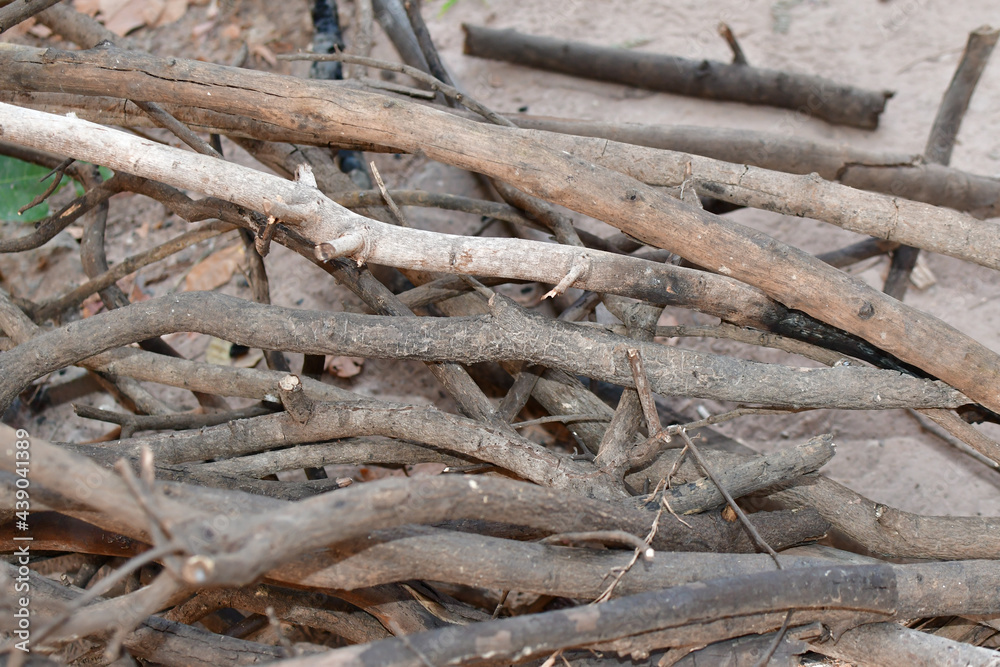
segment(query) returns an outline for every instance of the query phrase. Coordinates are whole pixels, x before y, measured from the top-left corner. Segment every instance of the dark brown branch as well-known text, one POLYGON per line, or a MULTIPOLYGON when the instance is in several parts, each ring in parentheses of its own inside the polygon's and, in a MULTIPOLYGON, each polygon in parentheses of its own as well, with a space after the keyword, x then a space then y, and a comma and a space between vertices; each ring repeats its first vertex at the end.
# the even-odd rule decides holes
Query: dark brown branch
POLYGON ((710 99, 766 105, 793 110, 834 123, 869 129, 877 128, 879 116, 892 93, 868 91, 836 83, 819 77, 757 68, 742 64, 728 64, 705 60, 691 60, 675 56, 643 53, 521 34, 511 30, 496 30, 465 24, 465 54, 554 71, 580 77, 636 86, 647 89, 710 99))
MULTIPOLYGON (((971 33, 957 69, 940 105, 925 148, 924 156, 928 163, 946 166, 950 163, 951 155, 963 118, 976 86, 997 41, 1000 31, 987 27, 982 27, 971 33)), ((919 249, 903 245, 894 252, 883 290, 895 298, 902 300, 906 292, 910 276, 916 264, 919 249)))
POLYGON ((0 33, 4 32, 10 28, 30 18, 43 11, 49 7, 61 1, 59 0, 15 0, 0 9, 0 33))
POLYGON ((938 109, 924 152, 925 158, 931 163, 945 165, 949 164, 953 148, 963 119, 974 91, 1000 35, 1000 30, 984 25, 970 33, 966 47, 955 73, 938 109))

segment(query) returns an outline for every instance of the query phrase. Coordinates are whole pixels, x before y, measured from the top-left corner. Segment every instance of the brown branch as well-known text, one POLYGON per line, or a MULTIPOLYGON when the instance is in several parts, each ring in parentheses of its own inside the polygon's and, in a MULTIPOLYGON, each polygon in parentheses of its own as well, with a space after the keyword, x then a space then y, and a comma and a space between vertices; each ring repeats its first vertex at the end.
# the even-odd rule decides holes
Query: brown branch
POLYGON ((14 26, 30 18, 43 11, 52 5, 56 4, 61 0, 16 0, 8 4, 0 10, 0 33, 4 32, 14 26))
POLYGON ((874 623, 860 626, 847 631, 835 640, 812 642, 812 649, 824 654, 854 663, 877 664, 884 667, 911 667, 917 665, 928 665, 960 664, 972 667, 995 667, 1000 661, 996 651, 954 641, 901 626, 895 623, 874 623))
MULTIPOLYGON (((1000 31, 986 27, 981 27, 970 34, 965 50, 951 82, 941 102, 924 151, 924 156, 928 163, 947 166, 965 113, 976 86, 997 41, 1000 31)), ((883 290, 895 298, 902 300, 906 292, 910 276, 915 265, 919 249, 904 245, 894 252, 883 290)))
MULTIPOLYGON (((197 331, 251 347, 308 353, 474 363, 491 360, 524 360, 627 386, 635 386, 629 372, 617 361, 616 347, 631 344, 618 336, 554 321, 520 311, 501 296, 494 297, 489 316, 439 321, 296 310, 260 305, 215 293, 188 293, 141 302, 77 322, 33 338, 0 356, 0 369, 7 380, 0 389, 0 405, 6 405, 35 378, 109 349, 154 336, 179 331, 197 331), (252 330, 244 325, 249 319, 257 324, 252 330)), ((632 343, 643 353, 653 390, 674 393, 682 386, 684 395, 763 404, 876 409, 896 407, 956 407, 967 402, 960 394, 938 383, 901 376, 893 372, 857 367, 803 370, 755 363, 651 344, 632 343)))
MULTIPOLYGON (((412 645, 436 665, 481 657, 487 645, 492 659, 507 660, 545 655, 562 648, 585 645, 669 628, 681 634, 684 625, 778 610, 800 609, 802 618, 809 618, 810 610, 835 609, 881 613, 886 620, 923 615, 936 615, 960 608, 998 608, 993 591, 978 587, 972 591, 961 583, 969 576, 986 576, 995 583, 1000 573, 995 563, 980 561, 943 566, 939 564, 893 566, 875 565, 790 569, 725 579, 717 579, 616 599, 602 604, 488 622, 464 628, 449 628, 410 638, 408 644, 393 639, 287 663, 300 667, 318 664, 337 664, 346 658, 359 665, 413 665, 412 645)), ((714 641, 748 633, 745 628, 727 628, 731 634, 716 626, 714 641)), ((784 614, 771 614, 772 629, 781 624, 784 614)))
MULTIPOLYGON (((203 667, 211 667, 221 664, 253 664, 280 659, 283 655, 279 649, 263 644, 223 636, 198 628, 167 620, 154 615, 140 619, 141 624, 124 638, 123 645, 134 656, 166 664, 182 663, 203 667)), ((68 587, 31 572, 28 576, 32 594, 33 612, 39 614, 38 623, 51 617, 54 612, 79 597, 83 591, 68 587)), ((12 577, 16 575, 16 567, 5 565, 12 577)))
POLYGON ((519 114, 510 117, 519 127, 573 135, 604 138, 616 142, 703 156, 727 162, 800 175, 816 173, 824 179, 867 191, 877 192, 969 213, 979 219, 1000 216, 1000 180, 948 167, 924 163, 921 155, 882 153, 849 146, 818 142, 784 134, 712 127, 652 125, 538 118, 519 114))
MULTIPOLYGON (((441 122, 440 113, 396 100, 386 113, 355 115, 347 101, 352 98, 367 108, 373 96, 356 91, 338 90, 338 104, 324 104, 328 122, 344 122, 357 129, 358 137, 386 141, 406 150, 424 149, 429 155, 465 167, 489 171, 495 177, 507 180, 536 195, 546 195, 565 205, 613 223, 639 239, 685 253, 700 264, 728 270, 735 277, 754 282, 788 305, 804 309, 872 342, 892 348, 887 350, 962 389, 991 409, 1000 409, 1000 399, 989 387, 999 386, 996 355, 943 323, 899 304, 840 272, 769 239, 764 240, 721 218, 693 209, 621 175, 575 164, 564 155, 542 149, 510 128, 474 126, 460 121, 449 122, 456 143, 443 146, 429 140, 428 130, 441 122), (497 150, 507 153, 526 151, 533 156, 538 170, 516 170, 498 156, 497 150), (556 185, 550 175, 569 171, 575 180, 572 190, 556 185), (679 248, 679 239, 696 239, 701 232, 704 243, 679 248), (623 201, 593 194, 616 192, 628 194, 623 201), (486 143, 472 139, 469 132, 493 138, 486 143), (825 295, 822 310, 816 306, 818 293, 825 295), (405 118, 392 111, 406 108, 405 118), (488 142, 490 161, 483 160, 488 142), (382 123, 392 117, 392 130, 382 123)), ((127 71, 109 72, 117 66, 111 61, 102 63, 105 77, 141 79, 149 97, 161 96, 168 88, 174 97, 184 88, 179 67, 173 66, 170 81, 141 73, 143 56, 134 55, 127 71)), ((241 77, 252 76, 256 89, 269 88, 270 75, 239 70, 226 75, 227 91, 235 90, 241 77)), ((241 104, 234 109, 257 114, 267 105, 269 115, 299 98, 289 98, 271 98, 271 105, 241 104)), ((60 71, 68 58, 79 59, 81 55, 61 55, 58 67, 53 61, 45 66, 62 83, 85 78, 60 71)), ((188 71, 204 73, 202 88, 213 66, 202 63, 185 63, 188 71)), ((17 68, 25 80, 31 80, 21 60, 17 68)), ((319 100, 331 93, 329 88, 314 91, 319 100)), ((222 91, 216 103, 233 104, 222 91)), ((3 71, 12 73, 15 68, 9 57, 3 71)), ((277 212, 296 221, 291 210, 277 212)), ((299 85, 308 87, 317 85, 303 80, 299 85)), ((198 97, 205 104, 204 89, 198 97)), ((155 69, 155 58, 148 64, 155 69)))
POLYGON ((465 54, 523 65, 576 76, 708 99, 760 104, 795 110, 834 123, 869 129, 877 128, 879 116, 892 93, 869 91, 838 84, 820 77, 751 67, 744 64, 728 64, 705 60, 691 60, 675 56, 644 53, 522 34, 511 30, 496 30, 465 24, 465 54))

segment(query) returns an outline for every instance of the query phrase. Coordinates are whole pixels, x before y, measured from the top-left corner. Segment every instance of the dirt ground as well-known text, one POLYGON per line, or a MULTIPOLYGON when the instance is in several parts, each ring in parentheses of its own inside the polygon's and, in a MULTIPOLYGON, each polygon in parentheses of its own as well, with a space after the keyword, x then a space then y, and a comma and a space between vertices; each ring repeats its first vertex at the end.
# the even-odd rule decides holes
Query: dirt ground
MULTIPOLYGON (((426 3, 424 14, 447 67, 467 91, 497 111, 594 120, 748 128, 905 153, 922 153, 929 128, 971 29, 1000 21, 1000 6, 988 0, 947 3, 913 0, 655 2, 651 0, 541 3, 524 0, 461 0, 442 14, 440 1, 426 3), (462 22, 697 58, 729 60, 728 48, 715 31, 720 20, 731 24, 751 64, 819 75, 861 87, 896 91, 874 132, 838 127, 772 108, 702 101, 581 80, 462 55, 462 22)), ((829 431, 835 435, 839 453, 825 469, 828 475, 873 499, 906 510, 929 514, 1000 515, 1000 477, 906 412, 821 411, 780 417, 746 418, 721 429, 762 452, 829 431)), ((307 2, 294 0, 283 3, 222 1, 217 17, 209 16, 210 7, 192 7, 181 21, 153 30, 145 27, 131 36, 160 55, 186 55, 227 63, 244 40, 257 49, 253 66, 272 70, 263 55, 307 47, 310 33, 307 2)), ((937 255, 924 254, 937 283, 921 292, 911 287, 905 301, 946 321, 1000 352, 1000 279, 995 272, 937 255)), ((951 162, 955 167, 1000 177, 1000 64, 995 61, 984 73, 966 118, 951 162)), ((83 279, 73 239, 65 234, 41 250, 0 258, 4 287, 33 300, 52 295, 83 279)), ((274 304, 338 310, 356 308, 358 303, 319 271, 278 248, 268 260, 274 304)), ((108 254, 113 262, 157 243, 184 225, 155 204, 131 196, 114 202, 108 254)), ((331 380, 365 393, 411 402, 432 402, 448 410, 449 402, 420 364, 386 364, 372 359, 355 378, 331 380)), ((730 216, 811 252, 829 251, 858 239, 856 235, 816 222, 745 209, 730 216)), ((481 195, 473 178, 414 156, 376 156, 391 186, 481 195)), ((187 251, 166 264, 141 271, 137 282, 148 296, 182 288, 177 279, 197 261, 236 242, 231 235, 187 251)), ((67 404, 38 416, 22 411, 16 419, 30 421, 40 437, 66 441, 99 436, 103 427, 73 417, 67 404)), ((683 340, 669 343, 796 365, 813 365, 807 361, 721 341, 683 340)), ((423 211, 412 213, 415 223, 457 233, 475 228, 478 219, 423 211)), ((858 265, 853 271, 874 285, 880 285, 888 264, 883 258, 858 265)), ((170 340, 189 355, 202 355, 209 341, 179 333, 170 340)), ((664 313, 664 323, 712 320, 683 310, 664 313)), ((388 39, 376 29, 374 56, 396 58, 388 39)), ((238 270, 222 291, 250 297, 238 270)), ((339 11, 350 43, 354 5, 342 1, 339 11)), ((81 400, 111 407, 110 399, 93 393, 81 400)), ((696 403, 680 399, 676 407, 694 415, 696 403)), ((298 64, 278 66, 304 76, 306 67, 298 64)), ((578 224, 601 230, 600 224, 574 216, 578 224)), ((229 153, 250 164, 251 159, 229 145, 229 153)), ((728 406, 699 401, 711 413, 728 406)), ((14 234, 15 226, 7 224, 2 234, 14 234)), ((983 427, 996 439, 1000 429, 983 427)))

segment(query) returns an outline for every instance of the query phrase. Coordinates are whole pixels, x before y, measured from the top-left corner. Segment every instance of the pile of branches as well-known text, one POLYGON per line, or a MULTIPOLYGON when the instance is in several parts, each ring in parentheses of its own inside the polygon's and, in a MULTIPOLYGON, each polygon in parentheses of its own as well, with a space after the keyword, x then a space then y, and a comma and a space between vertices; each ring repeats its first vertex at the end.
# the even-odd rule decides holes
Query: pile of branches
MULTIPOLYGON (((38 248, 75 221, 86 223, 79 250, 89 281, 43 303, 0 292, 0 412, 45 375, 74 364, 98 375, 129 414, 84 410, 80 414, 121 424, 120 440, 98 444, 55 444, 0 425, 0 510, 6 536, 30 535, 31 560, 16 540, 0 573, 3 601, 10 664, 25 658, 21 647, 61 660, 112 661, 122 654, 171 666, 282 661, 285 665, 606 664, 712 664, 727 659, 785 665, 809 649, 865 664, 996 664, 996 652, 979 646, 998 631, 1000 518, 919 516, 871 501, 815 472, 835 454, 829 434, 763 457, 709 428, 725 418, 817 408, 918 410, 995 465, 1000 448, 964 419, 994 419, 1000 411, 1000 356, 949 325, 901 302, 917 248, 1000 269, 1000 231, 984 219, 999 212, 1000 183, 946 166, 961 117, 997 32, 976 31, 922 157, 863 154, 742 133, 530 121, 522 128, 462 94, 442 67, 415 4, 381 3, 380 13, 417 68, 341 54, 335 39, 312 60, 396 69, 424 85, 420 90, 361 77, 345 80, 304 79, 136 51, 64 4, 18 2, 0 11, 0 25, 9 26, 28 14, 82 50, 5 45, 0 52, 0 152, 66 172, 84 185, 86 193, 24 235, 0 240, 4 253, 38 248), (115 281, 199 241, 237 229, 247 249, 254 302, 202 291, 130 303, 115 281), (425 362, 462 413, 375 400, 318 380, 325 354, 425 362), (504 203, 377 186, 358 190, 357 151, 414 153, 488 178, 504 203), (297 253, 363 299, 369 312, 321 312, 270 306, 264 258, 275 242, 297 253), (123 191, 145 195, 198 228, 109 268, 103 239, 110 198, 123 191), (874 239, 818 258, 712 212, 724 204, 805 216, 870 235, 874 239), (549 233, 559 242, 442 234, 410 227, 400 206, 430 206, 470 212, 549 233), (656 336, 716 336, 782 349, 829 365, 810 369, 752 362, 659 344, 656 336), (266 351, 267 369, 244 369, 186 360, 159 337, 191 331, 266 351), (529 310, 491 288, 514 281, 585 292, 555 320, 529 310), (438 463, 446 472, 354 484, 327 477, 324 465, 407 466, 438 463), (755 405, 694 423, 671 414, 654 393, 755 405), (874 290, 840 268, 893 249, 890 294, 874 290), (656 326, 666 305, 719 316, 722 324, 690 330, 656 326), (571 432, 581 447, 575 455, 540 445, 518 431, 538 424, 571 432), (220 152, 219 136, 229 137, 284 178, 231 163, 220 152), (605 238, 580 231, 553 203, 604 221, 622 232, 605 238), (203 409, 181 413, 148 383, 189 389, 203 409), (80 554, 61 584, 40 574, 46 554, 80 554), (116 128, 166 127, 193 148, 185 151, 116 128), (65 316, 96 292, 109 310, 80 321, 65 316), (614 410, 578 378, 624 387, 614 410), (609 327, 586 321, 600 302, 621 322, 609 327), (530 398, 549 415, 517 422, 530 398), (107 181, 75 159, 115 170, 107 181), (287 353, 305 355, 301 372, 291 373, 287 353), (224 397, 250 399, 250 407, 234 410, 224 397), (852 551, 814 544, 826 535, 852 551), (120 567, 94 578, 111 556, 120 567), (304 469, 298 482, 274 474, 304 469)), ((371 6, 358 2, 360 27, 372 22, 371 6)))

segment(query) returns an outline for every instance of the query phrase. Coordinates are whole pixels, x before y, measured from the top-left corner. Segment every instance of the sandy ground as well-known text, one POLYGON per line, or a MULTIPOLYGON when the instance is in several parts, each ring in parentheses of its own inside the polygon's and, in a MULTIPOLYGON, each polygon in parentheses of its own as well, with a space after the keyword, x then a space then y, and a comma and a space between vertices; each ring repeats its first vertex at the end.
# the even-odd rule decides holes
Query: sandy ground
MULTIPOLYGON (((1000 21, 1000 5, 986 0, 951 3, 910 0, 676 2, 622 1, 540 3, 523 0, 462 0, 442 14, 440 1, 426 3, 425 16, 448 68, 470 93, 498 111, 512 112, 525 106, 530 114, 597 120, 748 128, 907 153, 921 153, 939 101, 953 73, 970 29, 1000 21), (772 108, 708 102, 570 78, 462 55, 462 22, 698 58, 729 60, 728 48, 715 32, 720 20, 730 23, 752 64, 816 74, 866 88, 896 90, 876 132, 837 127, 772 108)), ((902 411, 860 413, 821 411, 788 416, 741 420, 722 429, 763 452, 825 432, 835 433, 839 452, 825 472, 873 499, 911 511, 933 514, 1000 514, 1000 477, 921 426, 914 416, 902 411)), ((997 273, 937 255, 925 255, 938 283, 924 291, 909 290, 906 301, 949 322, 994 350, 1000 350, 1000 294, 997 273)), ((254 2, 223 3, 219 29, 194 42, 196 55, 225 63, 238 46, 238 39, 220 36, 227 21, 241 26, 243 38, 270 45, 276 51, 306 47, 309 33, 306 3, 297 0, 277 6, 254 2)), ((1000 67, 995 61, 985 72, 965 120, 951 164, 981 174, 1000 176, 1000 67)), ((340 310, 357 304, 320 272, 278 249, 268 260, 275 304, 340 310)), ((0 258, 5 289, 17 275, 17 292, 32 299, 63 290, 67 282, 80 280, 79 261, 70 250, 72 241, 61 239, 67 249, 0 258)), ((391 399, 451 405, 421 366, 369 361, 359 378, 339 381, 345 386, 391 399)), ((834 249, 859 238, 855 235, 820 223, 755 211, 738 211, 733 218, 812 252, 834 249)), ((115 207, 108 252, 113 261, 155 244, 158 220, 179 228, 158 205, 132 201, 115 207), (149 237, 135 234, 143 222, 154 223, 149 237)), ((392 186, 480 194, 472 178, 415 157, 376 157, 392 186)), ((69 417, 67 405, 34 420, 40 436, 66 440, 95 435, 102 429, 69 417)), ((185 21, 153 31, 141 31, 134 36, 162 55, 177 54, 176 43, 190 39, 190 27, 206 19, 193 7, 185 21)), ((685 341, 680 345, 806 366, 807 362, 720 341, 685 341)), ((474 228, 476 219, 425 213, 413 213, 416 222, 456 233, 474 228)), ((861 264, 854 272, 880 286, 887 263, 883 260, 861 264)), ((200 355, 207 343, 180 335, 173 341, 191 354, 200 355)), ((395 58, 386 36, 377 31, 375 55, 395 58)), ((666 313, 664 322, 712 321, 680 311, 666 313)), ((250 294, 238 274, 223 291, 246 297, 250 294)), ((176 262, 179 271, 204 255, 204 248, 182 255, 176 262)), ((343 2, 340 11, 349 39, 353 5, 343 2)), ((148 285, 149 294, 164 294, 173 280, 148 285)), ((694 403, 682 399, 677 406, 693 414, 694 403)), ((108 399, 91 394, 87 401, 108 404, 108 399)), ((713 413, 727 406, 702 402, 713 413)), ((1000 429, 986 429, 996 438, 1000 429)))

